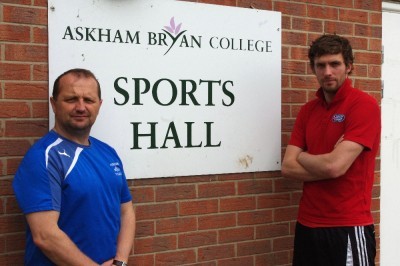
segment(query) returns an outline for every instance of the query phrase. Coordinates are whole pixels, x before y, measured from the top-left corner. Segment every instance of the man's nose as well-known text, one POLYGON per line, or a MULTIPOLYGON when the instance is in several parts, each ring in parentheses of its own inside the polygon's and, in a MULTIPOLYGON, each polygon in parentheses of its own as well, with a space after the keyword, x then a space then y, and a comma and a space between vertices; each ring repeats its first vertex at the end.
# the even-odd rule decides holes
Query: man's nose
POLYGON ((79 99, 76 103, 76 110, 83 111, 85 110, 85 104, 83 99, 79 99))
POLYGON ((327 65, 324 70, 324 75, 328 75, 328 76, 332 74, 332 70, 333 70, 331 66, 327 65))

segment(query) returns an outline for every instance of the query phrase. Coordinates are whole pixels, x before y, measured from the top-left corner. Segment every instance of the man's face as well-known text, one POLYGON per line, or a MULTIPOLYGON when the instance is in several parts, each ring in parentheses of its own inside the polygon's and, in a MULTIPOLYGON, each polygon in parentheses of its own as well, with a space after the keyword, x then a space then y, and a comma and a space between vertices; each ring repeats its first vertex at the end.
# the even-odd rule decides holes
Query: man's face
POLYGON ((61 131, 65 134, 71 136, 83 134, 89 134, 92 126, 94 124, 100 108, 102 101, 99 97, 97 85, 96 81, 92 78, 78 77, 73 74, 68 74, 60 79, 60 91, 57 99, 51 98, 52 107, 55 114, 56 129, 61 131))
POLYGON ((314 72, 319 83, 323 90, 325 94, 335 94, 340 86, 342 85, 351 69, 351 65, 346 67, 342 54, 328 54, 320 57, 316 57, 314 61, 314 72))

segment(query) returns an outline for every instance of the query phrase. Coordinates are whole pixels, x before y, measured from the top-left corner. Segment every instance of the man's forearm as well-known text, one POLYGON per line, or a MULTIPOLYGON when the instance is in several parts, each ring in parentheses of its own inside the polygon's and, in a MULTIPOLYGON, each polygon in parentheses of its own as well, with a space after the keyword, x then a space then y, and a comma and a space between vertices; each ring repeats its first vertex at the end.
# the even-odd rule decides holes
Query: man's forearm
POLYGON ((120 232, 118 236, 117 249, 117 253, 115 259, 122 261, 127 262, 133 247, 135 232, 135 226, 136 220, 132 202, 128 202, 121 205, 121 227, 120 232))

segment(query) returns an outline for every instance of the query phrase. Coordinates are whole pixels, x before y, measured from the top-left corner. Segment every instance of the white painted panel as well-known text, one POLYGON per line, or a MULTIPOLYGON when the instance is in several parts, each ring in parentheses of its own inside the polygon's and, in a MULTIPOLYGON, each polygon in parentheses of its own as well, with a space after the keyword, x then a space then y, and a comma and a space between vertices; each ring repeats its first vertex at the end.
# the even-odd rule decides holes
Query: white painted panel
POLYGON ((280 12, 176 1, 152 0, 119 1, 101 0, 92 1, 72 0, 49 0, 49 79, 51 85, 57 76, 69 68, 78 67, 89 68, 97 75, 102 86, 103 104, 97 121, 92 131, 93 135, 115 147, 123 161, 128 178, 139 178, 249 172, 279 170, 281 157, 281 18, 280 12), (154 146, 150 136, 142 136, 151 132, 155 140, 154 146), (139 144, 135 145, 135 137, 139 138, 139 144), (172 33, 167 29, 176 29, 172 33), (137 86, 135 79, 140 81, 137 86))
POLYGON ((392 3, 383 3, 383 32, 384 62, 382 66, 382 78, 384 83, 384 87, 382 103, 382 130, 381 153, 381 220, 380 227, 381 238, 380 242, 381 250, 381 265, 399 265, 400 245, 397 243, 400 238, 400 208, 399 204, 400 198, 400 101, 400 54, 399 50, 400 36, 400 5, 392 3))

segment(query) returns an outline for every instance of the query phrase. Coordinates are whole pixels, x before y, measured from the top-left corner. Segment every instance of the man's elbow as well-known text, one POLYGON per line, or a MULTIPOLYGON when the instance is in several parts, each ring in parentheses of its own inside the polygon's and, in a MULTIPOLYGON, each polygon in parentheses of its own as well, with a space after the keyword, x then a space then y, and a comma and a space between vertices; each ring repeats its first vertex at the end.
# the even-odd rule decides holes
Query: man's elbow
POLYGON ((33 234, 32 237, 34 243, 39 249, 44 250, 48 250, 50 246, 50 240, 49 242, 50 236, 47 235, 43 233, 35 233, 37 234, 33 234))
POLYGON ((340 177, 344 175, 346 173, 346 169, 344 169, 338 165, 336 164, 327 164, 326 167, 325 173, 327 177, 331 179, 335 179, 340 177))
POLYGON ((293 177, 290 165, 287 162, 283 161, 282 164, 281 169, 281 173, 283 177, 288 178, 293 178, 293 177))

